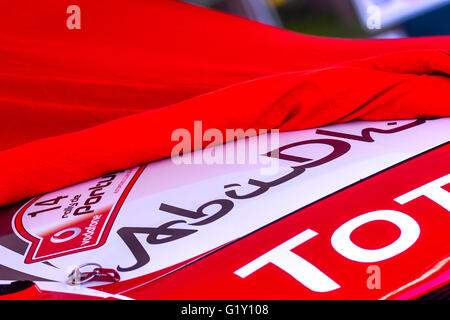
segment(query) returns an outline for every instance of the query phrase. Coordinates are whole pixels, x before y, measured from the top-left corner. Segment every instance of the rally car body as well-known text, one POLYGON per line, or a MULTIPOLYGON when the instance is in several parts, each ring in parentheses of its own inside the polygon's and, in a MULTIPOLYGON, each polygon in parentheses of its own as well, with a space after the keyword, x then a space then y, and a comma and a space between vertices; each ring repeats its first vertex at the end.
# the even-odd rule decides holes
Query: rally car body
POLYGON ((356 121, 319 128, 254 137, 194 152, 186 158, 174 157, 113 173, 18 203, 0 208, 0 279, 3 286, 19 280, 33 281, 21 290, 12 290, 0 298, 16 299, 414 299, 447 285, 450 279, 449 209, 450 118, 432 120, 356 121), (244 162, 230 155, 240 149, 245 150, 244 162), (265 153, 259 149, 264 138, 268 148, 265 153))

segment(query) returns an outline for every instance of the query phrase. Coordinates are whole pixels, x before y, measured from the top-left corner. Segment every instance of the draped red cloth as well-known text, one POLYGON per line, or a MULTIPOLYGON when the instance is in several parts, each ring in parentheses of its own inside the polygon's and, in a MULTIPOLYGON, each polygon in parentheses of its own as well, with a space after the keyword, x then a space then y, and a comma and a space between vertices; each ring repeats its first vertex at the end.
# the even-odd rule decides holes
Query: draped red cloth
POLYGON ((243 128, 293 130, 358 119, 371 120, 400 119, 434 116, 450 116, 450 37, 437 37, 391 40, 358 40, 332 39, 298 34, 207 9, 179 2, 163 0, 78 0, 77 4, 81 10, 81 30, 69 30, 66 25, 68 2, 59 0, 24 0, 12 1, 0 0, 0 166, 2 170, 0 182, 0 205, 10 203, 107 173, 169 156, 172 148, 171 133, 178 128, 192 129, 194 120, 203 121, 203 131, 213 127, 221 130, 243 128))

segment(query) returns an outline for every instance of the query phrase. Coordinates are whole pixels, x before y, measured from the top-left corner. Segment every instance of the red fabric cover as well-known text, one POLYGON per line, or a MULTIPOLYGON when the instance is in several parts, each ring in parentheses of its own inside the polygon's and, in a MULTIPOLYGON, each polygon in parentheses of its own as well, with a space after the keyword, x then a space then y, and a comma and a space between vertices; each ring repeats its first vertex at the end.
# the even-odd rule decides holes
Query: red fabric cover
POLYGON ((194 120, 203 120, 203 128, 233 129, 242 128, 293 130, 358 119, 373 120, 411 118, 426 116, 450 116, 450 55, 450 37, 438 37, 392 40, 345 40, 302 35, 180 2, 156 0, 78 0, 81 11, 81 30, 68 30, 66 26, 66 8, 71 2, 56 0, 0 0, 0 164, 2 171, 0 190, 0 205, 9 203, 114 171, 169 156, 174 143, 170 140, 173 129, 181 128, 192 129, 194 120))

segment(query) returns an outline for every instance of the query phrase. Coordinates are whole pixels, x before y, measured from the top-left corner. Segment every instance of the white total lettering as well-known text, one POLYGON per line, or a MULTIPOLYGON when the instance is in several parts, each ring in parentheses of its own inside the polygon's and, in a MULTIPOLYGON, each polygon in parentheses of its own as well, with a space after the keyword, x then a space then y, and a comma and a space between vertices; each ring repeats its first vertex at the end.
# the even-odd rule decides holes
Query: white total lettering
POLYGON ((361 215, 348 221, 335 230, 331 239, 331 243, 334 249, 343 256, 351 260, 364 263, 372 263, 388 259, 397 255, 409 248, 416 242, 420 234, 420 228, 417 222, 409 216, 401 212, 392 210, 378 210, 361 215), (352 232, 359 227, 367 223, 378 220, 382 220, 390 222, 394 224, 400 229, 401 233, 398 239, 383 248, 375 249, 365 249, 354 244, 350 238, 352 232))
POLYGON ((444 208, 448 211, 450 211, 450 193, 443 189, 442 187, 450 183, 450 173, 444 176, 426 184, 396 198, 394 200, 400 204, 404 204, 421 196, 424 196, 435 202, 444 208))
POLYGON ((312 264, 291 251, 292 249, 305 242, 317 235, 318 233, 310 229, 308 229, 303 232, 288 240, 234 272, 234 273, 242 278, 245 278, 259 269, 270 263, 271 263, 278 267, 290 275, 309 289, 316 292, 328 292, 340 288, 340 286, 312 264))

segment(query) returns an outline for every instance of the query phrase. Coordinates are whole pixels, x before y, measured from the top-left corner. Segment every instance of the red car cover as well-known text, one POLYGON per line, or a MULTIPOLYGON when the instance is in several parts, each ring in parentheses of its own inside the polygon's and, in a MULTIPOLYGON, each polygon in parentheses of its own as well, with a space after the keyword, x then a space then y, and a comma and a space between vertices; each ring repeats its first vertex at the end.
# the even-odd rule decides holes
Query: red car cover
POLYGON ((254 128, 289 130, 308 128, 355 119, 372 120, 443 116, 450 116, 450 56, 450 37, 439 37, 393 40, 356 40, 330 39, 298 34, 180 2, 155 0, 76 1, 81 10, 81 29, 69 30, 66 26, 68 2, 57 0, 32 1, 28 0, 10 1, 0 0, 0 77, 1 81, 0 162, 2 173, 0 188, 0 206, 9 203, 117 170, 169 156, 173 145, 171 134, 177 128, 191 129, 195 120, 202 121, 203 129, 254 128))

